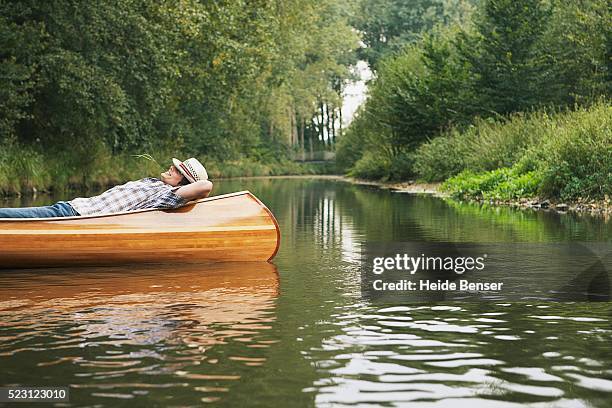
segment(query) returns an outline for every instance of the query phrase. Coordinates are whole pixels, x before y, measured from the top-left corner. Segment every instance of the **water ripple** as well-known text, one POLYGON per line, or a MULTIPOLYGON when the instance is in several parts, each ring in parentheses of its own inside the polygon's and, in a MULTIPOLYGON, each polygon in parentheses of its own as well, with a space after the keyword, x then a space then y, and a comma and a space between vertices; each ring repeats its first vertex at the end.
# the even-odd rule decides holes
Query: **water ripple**
MULTIPOLYGON (((336 317, 341 332, 324 340, 323 347, 310 349, 320 359, 322 353, 336 351, 323 365, 316 365, 321 378, 313 382, 317 404, 321 406, 368 405, 387 403, 394 406, 468 406, 476 401, 485 406, 518 406, 507 401, 521 401, 528 406, 589 406, 578 397, 580 388, 599 393, 612 393, 612 373, 600 370, 605 363, 592 357, 594 349, 601 349, 599 355, 610 357, 609 319, 594 312, 592 305, 585 305, 590 316, 583 318, 579 312, 581 305, 574 305, 571 315, 550 313, 551 309, 565 312, 565 305, 502 304, 503 311, 480 310, 480 304, 461 306, 395 306, 376 309, 374 314, 366 307, 363 314, 352 312, 336 317), (549 333, 581 333, 581 337, 560 337, 549 333), (551 363, 549 360, 572 361, 572 365, 551 363), (567 353, 559 353, 554 349, 564 349, 567 353), (366 345, 368 351, 360 351, 366 345), (510 343, 518 346, 504 346, 510 343)), ((602 314, 609 314, 606 305, 599 305, 602 314)))

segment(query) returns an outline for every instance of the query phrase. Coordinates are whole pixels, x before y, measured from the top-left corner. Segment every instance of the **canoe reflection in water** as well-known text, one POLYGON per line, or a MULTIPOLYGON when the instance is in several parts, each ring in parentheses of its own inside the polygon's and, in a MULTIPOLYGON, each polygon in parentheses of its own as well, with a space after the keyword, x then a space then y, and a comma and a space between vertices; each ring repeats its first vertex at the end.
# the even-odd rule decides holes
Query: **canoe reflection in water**
MULTIPOLYGON (((254 328, 265 328, 263 324, 270 321, 270 312, 278 292, 278 275, 273 264, 261 262, 251 263, 233 263, 190 264, 177 266, 163 265, 153 265, 124 268, 99 268, 50 270, 44 275, 39 269, 31 273, 25 271, 0 275, 0 304, 2 310, 11 309, 13 314, 23 314, 24 319, 43 309, 50 309, 76 321, 97 321, 82 328, 97 336, 107 333, 117 337, 122 330, 127 337, 154 334, 156 338, 148 338, 154 342, 162 339, 166 330, 169 336, 174 336, 172 327, 203 327, 212 324, 224 324, 239 323, 242 330, 246 321, 259 322, 254 328), (146 334, 148 324, 152 332, 146 334), (133 330, 136 324, 139 330, 133 330)), ((234 333, 230 329, 219 336, 211 332, 212 338, 199 338, 198 343, 216 343, 224 337, 239 335, 241 331, 234 333)))
POLYGON ((137 382, 149 390, 151 381, 168 388, 180 381, 183 388, 211 380, 222 381, 240 379, 240 367, 262 365, 266 359, 266 349, 276 343, 267 332, 275 318, 275 306, 279 291, 279 280, 275 265, 264 262, 226 263, 171 265, 142 265, 134 267, 71 269, 23 270, 3 273, 0 277, 0 330, 3 340, 0 344, 0 363, 4 368, 0 380, 4 384, 25 384, 41 378, 65 378, 72 388, 89 388, 120 387, 129 381, 131 390, 138 390, 137 382))

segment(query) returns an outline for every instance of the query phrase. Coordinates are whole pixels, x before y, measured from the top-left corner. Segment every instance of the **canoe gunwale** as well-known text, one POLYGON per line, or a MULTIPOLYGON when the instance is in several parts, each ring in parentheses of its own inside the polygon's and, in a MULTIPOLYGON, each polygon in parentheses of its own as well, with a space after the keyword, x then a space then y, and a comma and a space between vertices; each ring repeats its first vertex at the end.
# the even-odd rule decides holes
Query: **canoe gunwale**
MULTIPOLYGON (((194 201, 190 201, 183 206, 175 209, 169 209, 151 208, 128 211, 97 215, 93 215, 61 217, 26 218, 0 218, 0 222, 30 222, 34 221, 38 222, 43 221, 60 221, 79 220, 101 218, 111 217, 123 215, 127 215, 155 211, 163 211, 165 212, 179 210, 190 205, 222 199, 242 195, 250 195, 262 206, 266 209, 268 213, 274 217, 268 208, 248 190, 244 190, 242 191, 214 196, 194 201)), ((278 228, 276 220, 275 218, 274 221, 278 228)))

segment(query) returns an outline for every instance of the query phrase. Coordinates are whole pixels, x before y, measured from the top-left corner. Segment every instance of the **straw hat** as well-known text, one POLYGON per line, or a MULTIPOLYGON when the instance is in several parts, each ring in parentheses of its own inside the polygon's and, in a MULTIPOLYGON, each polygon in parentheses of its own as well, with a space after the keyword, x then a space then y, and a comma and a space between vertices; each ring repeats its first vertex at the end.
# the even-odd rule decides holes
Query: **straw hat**
POLYGON ((198 181, 204 180, 208 180, 208 175, 204 167, 198 160, 194 158, 190 158, 186 161, 182 162, 175 158, 172 159, 174 165, 187 179, 191 183, 198 181))

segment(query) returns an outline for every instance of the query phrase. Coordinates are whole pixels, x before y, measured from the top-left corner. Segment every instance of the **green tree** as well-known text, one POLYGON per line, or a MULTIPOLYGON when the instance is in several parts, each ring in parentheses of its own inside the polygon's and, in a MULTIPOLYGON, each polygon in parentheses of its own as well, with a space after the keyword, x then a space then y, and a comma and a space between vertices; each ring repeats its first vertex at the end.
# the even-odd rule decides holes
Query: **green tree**
POLYGON ((423 34, 428 32, 438 25, 449 25, 465 22, 472 12, 475 0, 414 0, 410 1, 400 0, 361 0, 353 24, 361 32, 364 45, 359 51, 359 57, 367 62, 373 69, 377 69, 379 61, 386 57, 402 50, 406 45, 414 43, 420 39, 423 34))
POLYGON ((539 50, 539 52, 550 56, 550 76, 554 81, 549 81, 553 100, 560 105, 587 104, 596 100, 599 96, 612 94, 612 17, 609 0, 585 0, 578 2, 556 0, 552 2, 554 11, 549 28, 545 34, 539 50))
POLYGON ((34 99, 32 94, 36 88, 38 83, 37 72, 38 63, 36 56, 44 50, 44 28, 39 22, 27 21, 28 8, 17 8, 12 9, 6 4, 0 2, 0 78, 1 82, 0 91, 0 143, 15 139, 17 135, 16 127, 19 122, 30 117, 29 107, 34 99))
POLYGON ((0 0, 0 69, 2 85, 0 92, 0 136, 46 151, 69 143, 84 158, 88 150, 110 148, 113 152, 136 151, 169 145, 193 154, 204 154, 223 159, 233 159, 255 154, 264 145, 279 150, 296 143, 297 126, 308 127, 322 102, 333 115, 340 105, 341 87, 348 75, 358 38, 347 23, 350 7, 336 0, 287 1, 253 0, 203 2, 195 0, 163 1, 114 0, 107 2, 80 2, 76 0, 61 0, 50 2, 0 0))
POLYGON ((66 0, 53 2, 3 2, 1 10, 6 23, 18 33, 25 33, 37 26, 37 38, 22 37, 16 47, 3 47, 4 60, 29 68, 29 84, 19 88, 28 97, 27 109, 16 117, 14 131, 22 143, 38 143, 47 147, 68 143, 86 148, 94 141, 104 142, 115 150, 135 145, 141 145, 153 139, 162 131, 156 119, 163 110, 172 86, 176 70, 171 44, 161 25, 163 21, 159 8, 153 3, 143 4, 139 2, 123 1, 91 3, 66 0))
MULTIPOLYGON (((378 77, 370 86, 368 99, 361 114, 366 117, 370 127, 374 124, 378 127, 380 135, 379 143, 383 149, 388 149, 391 155, 396 155, 414 148, 431 136, 449 126, 469 122, 474 108, 470 103, 473 97, 467 84, 469 80, 469 72, 459 61, 452 41, 457 28, 439 30, 428 35, 417 44, 407 47, 400 55, 380 61, 378 77)), ((363 126, 366 122, 358 121, 355 126, 363 126)))
POLYGON ((477 102, 484 114, 504 114, 527 109, 542 102, 547 103, 550 99, 550 82, 549 59, 539 51, 538 46, 547 28, 551 15, 551 7, 544 0, 487 0, 476 14, 474 20, 475 30, 458 36, 457 45, 461 58, 470 65, 473 76, 474 94, 481 95, 477 102))

